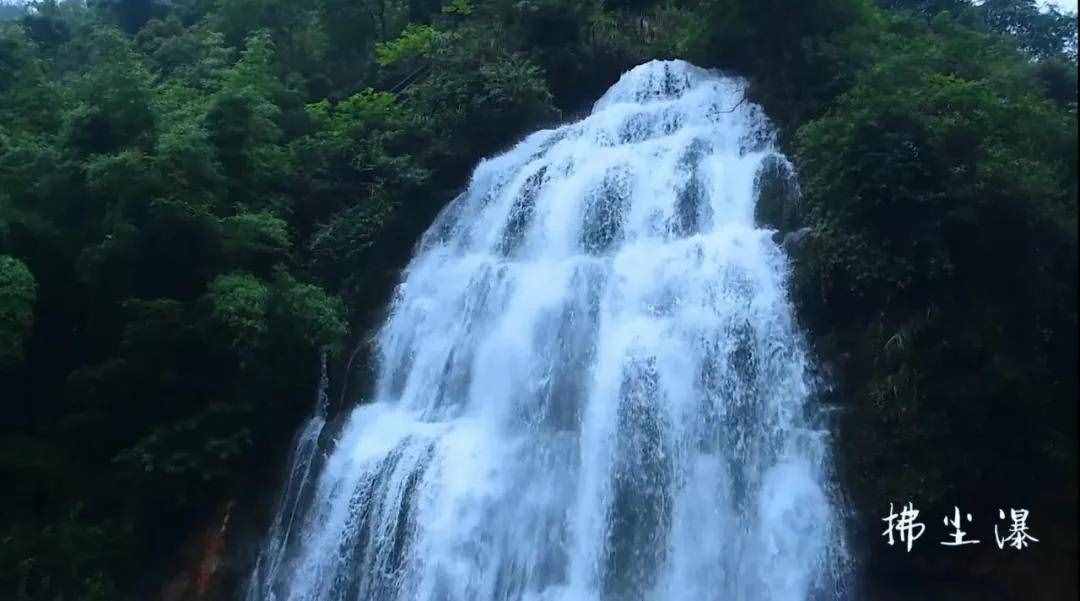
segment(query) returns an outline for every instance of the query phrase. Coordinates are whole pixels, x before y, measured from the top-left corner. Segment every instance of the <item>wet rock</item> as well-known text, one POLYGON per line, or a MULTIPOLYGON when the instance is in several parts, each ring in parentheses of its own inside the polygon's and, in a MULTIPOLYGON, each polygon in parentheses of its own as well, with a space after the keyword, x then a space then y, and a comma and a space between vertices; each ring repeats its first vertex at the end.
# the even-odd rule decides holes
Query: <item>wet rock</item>
POLYGON ((764 159, 755 179, 755 188, 758 196, 755 208, 755 221, 759 227, 766 227, 783 232, 787 232, 795 229, 801 224, 800 205, 800 192, 795 172, 790 162, 778 155, 770 155, 764 159))
POLYGON ((788 232, 784 234, 780 243, 789 256, 796 257, 804 250, 812 235, 812 228, 808 227, 802 227, 794 231, 788 232))

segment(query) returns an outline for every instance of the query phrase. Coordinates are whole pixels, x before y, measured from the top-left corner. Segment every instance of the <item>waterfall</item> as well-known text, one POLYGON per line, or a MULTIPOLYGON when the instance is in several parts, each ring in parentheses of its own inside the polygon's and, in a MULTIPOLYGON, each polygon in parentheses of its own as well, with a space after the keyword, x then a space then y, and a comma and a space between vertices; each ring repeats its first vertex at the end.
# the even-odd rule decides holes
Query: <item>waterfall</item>
POLYGON ((276 581, 278 573, 285 559, 289 541, 304 504, 304 495, 309 489, 312 472, 318 453, 318 443, 327 421, 329 380, 327 366, 327 353, 325 349, 320 353, 320 376, 316 391, 316 404, 313 413, 302 425, 295 441, 289 463, 289 468, 274 520, 271 524, 265 545, 257 559, 249 582, 246 597, 247 601, 259 601, 265 598, 273 598, 270 586, 276 581))
POLYGON ((277 524, 248 593, 258 601, 657 601, 834 599, 846 596, 839 504, 831 490, 827 432, 813 418, 811 366, 786 293, 788 262, 782 249, 753 221, 758 178, 764 162, 781 160, 771 125, 759 106, 745 100, 745 81, 676 61, 653 61, 628 71, 580 122, 532 134, 504 154, 479 163, 465 192, 447 207, 424 236, 393 298, 390 313, 377 338, 378 377, 369 401, 353 409, 316 476, 300 484, 310 488, 302 507, 286 507, 292 526, 277 524))

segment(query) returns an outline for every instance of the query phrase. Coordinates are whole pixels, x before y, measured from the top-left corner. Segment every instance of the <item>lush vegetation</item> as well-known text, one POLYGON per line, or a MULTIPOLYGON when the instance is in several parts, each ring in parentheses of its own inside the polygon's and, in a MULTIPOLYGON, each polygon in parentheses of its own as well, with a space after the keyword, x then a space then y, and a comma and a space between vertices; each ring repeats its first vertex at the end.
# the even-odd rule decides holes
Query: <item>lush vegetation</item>
MULTIPOLYGON (((803 192, 794 226, 811 228, 796 251, 794 295, 825 365, 832 365, 843 416, 836 447, 867 541, 876 534, 876 514, 892 500, 918 499, 932 520, 953 505, 1027 504, 1046 526, 1076 519, 1076 425, 1077 177, 1075 19, 1037 10, 1032 0, 988 0, 975 7, 961 0, 728 0, 690 1, 512 0, 100 0, 89 3, 44 1, 26 10, 4 5, 0 25, 0 391, 0 594, 22 600, 151 598, 157 593, 183 540, 228 500, 270 494, 292 431, 312 402, 320 354, 343 366, 378 314, 412 243, 481 157, 508 145, 526 131, 579 114, 627 67, 652 57, 674 56, 747 74, 753 95, 782 126, 783 142, 800 168, 803 192)), ((898 564, 874 557, 870 571, 889 572, 898 564)), ((1061 543, 1075 556, 1075 521, 1061 543)))
MULTIPOLYGON (((838 446, 852 492, 867 507, 881 508, 905 498, 917 500, 935 519, 956 504, 982 518, 972 530, 989 535, 1000 507, 1029 506, 1041 519, 1048 544, 1038 560, 1065 572, 1058 554, 1075 545, 1077 445, 1077 138, 1075 65, 1049 51, 1036 63, 1005 40, 992 38, 940 13, 927 23, 889 16, 880 22, 869 62, 820 117, 801 126, 795 142, 803 177, 806 223, 814 229, 802 254, 798 300, 824 355, 833 357, 842 375, 838 398, 848 409, 838 446)), ((1042 592, 1048 598, 1071 594, 1059 577, 1042 592)), ((946 565, 976 563, 939 550, 946 565)), ((871 519, 860 522, 875 535, 871 519)))

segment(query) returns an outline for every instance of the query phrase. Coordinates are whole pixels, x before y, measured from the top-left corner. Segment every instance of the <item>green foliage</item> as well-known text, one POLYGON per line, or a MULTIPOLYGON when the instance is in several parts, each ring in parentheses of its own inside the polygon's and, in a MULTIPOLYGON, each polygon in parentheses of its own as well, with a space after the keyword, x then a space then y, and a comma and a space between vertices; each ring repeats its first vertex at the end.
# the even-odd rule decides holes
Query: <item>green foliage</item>
POLYGON ((1036 57, 1049 58, 1065 52, 1070 53, 1075 59, 1076 51, 1077 26, 1076 15, 1063 14, 1053 5, 1044 11, 1036 0, 987 0, 979 4, 978 11, 984 23, 990 30, 1008 35, 1016 39, 1021 49, 1036 57))
POLYGON ((112 152, 129 146, 146 144, 154 125, 154 117, 151 106, 150 76, 140 58, 136 55, 129 40, 114 30, 98 29, 85 42, 86 58, 93 68, 76 78, 72 89, 74 103, 65 117, 66 135, 76 152, 89 153, 112 152))
POLYGON ((139 485, 163 489, 170 505, 181 508, 206 499, 205 485, 221 485, 232 473, 236 465, 252 448, 251 432, 241 425, 249 416, 228 405, 214 405, 196 416, 156 429, 116 457, 116 463, 128 471, 129 477, 139 485))
POLYGON ((842 400, 848 408, 839 445, 853 495, 865 506, 887 506, 889 500, 913 496, 928 504, 946 505, 965 498, 974 511, 993 512, 986 490, 1031 490, 1028 502, 1053 520, 1069 518, 1063 503, 1075 486, 1076 454, 1062 451, 1076 436, 1077 219, 1076 104, 1050 98, 1037 82, 1044 68, 1016 51, 1006 40, 944 17, 925 23, 906 17, 887 17, 871 54, 872 60, 822 116, 801 126, 796 145, 812 236, 797 268, 796 299, 824 354, 843 361, 842 400))
POLYGON ((291 247, 291 242, 288 223, 268 212, 261 213, 243 213, 223 219, 225 253, 235 265, 252 265, 272 263, 285 259, 291 247))
POLYGON ((88 601, 112 599, 117 595, 117 586, 107 575, 111 563, 118 559, 114 550, 128 544, 126 533, 114 524, 91 525, 86 523, 83 508, 78 505, 69 509, 61 520, 41 527, 34 524, 20 524, 0 533, 0 565, 13 566, 12 570, 0 574, 0 583, 15 601, 54 598, 72 591, 81 599, 88 601))
POLYGON ((418 112, 415 125, 436 141, 427 150, 431 161, 452 162, 466 150, 465 156, 483 155, 494 150, 507 139, 512 139, 525 133, 526 128, 553 119, 558 113, 553 104, 553 99, 540 67, 520 53, 501 53, 489 56, 469 51, 466 39, 462 36, 447 41, 432 58, 432 70, 443 75, 419 82, 408 91, 410 101, 417 106, 418 112), (443 129, 451 135, 435 137, 436 129, 443 129))
POLYGON ((393 217, 398 205, 384 193, 379 192, 368 197, 365 202, 353 205, 336 214, 313 235, 310 244, 313 266, 322 273, 332 274, 344 268, 346 272, 342 279, 342 286, 347 290, 353 290, 362 285, 366 278, 362 271, 350 273, 349 268, 360 270, 365 266, 379 237, 393 217))
POLYGON ((25 264, 13 257, 0 255, 0 367, 7 367, 22 360, 24 353, 24 342, 31 330, 37 287, 35 279, 25 264))
POLYGON ((795 125, 820 110, 821 106, 848 83, 850 76, 863 62, 862 38, 873 37, 875 14, 866 0, 811 0, 795 3, 778 0, 747 2, 740 0, 710 0, 703 9, 704 17, 687 22, 684 45, 692 55, 706 58, 721 57, 726 65, 751 77, 753 97, 769 106, 770 114, 787 126, 795 125))
POLYGON ((471 0, 451 0, 443 6, 443 13, 450 15, 457 15, 466 17, 472 14, 473 10, 473 6, 471 0))
POLYGON ((21 123, 25 122, 40 127, 54 125, 58 116, 50 106, 57 99, 58 91, 49 82, 45 64, 35 53, 32 43, 22 31, 16 31, 0 38, 0 118, 4 124, 21 123))
POLYGON ((399 37, 393 40, 377 44, 375 48, 376 62, 383 67, 387 67, 409 62, 414 62, 429 55, 434 48, 438 37, 438 32, 434 28, 425 25, 409 24, 399 37))
POLYGON ((344 304, 340 298, 327 295, 322 289, 315 285, 298 282, 286 272, 280 272, 274 283, 271 315, 276 327, 290 338, 304 341, 312 348, 338 351, 348 329, 344 304))
POLYGON ((218 277, 210 284, 207 295, 210 322, 216 335, 223 337, 225 344, 243 355, 252 352, 260 343, 268 328, 266 321, 267 304, 270 294, 268 287, 253 276, 242 274, 232 274, 218 277))
POLYGON ((308 168, 311 179, 307 184, 317 192, 327 191, 338 197, 333 208, 340 208, 341 192, 345 191, 354 199, 373 194, 373 189, 389 186, 400 188, 415 187, 423 182, 427 174, 414 157, 402 152, 410 124, 411 117, 391 94, 366 89, 345 99, 333 107, 325 101, 307 106, 307 114, 313 126, 311 133, 295 142, 292 149, 296 161, 308 168))

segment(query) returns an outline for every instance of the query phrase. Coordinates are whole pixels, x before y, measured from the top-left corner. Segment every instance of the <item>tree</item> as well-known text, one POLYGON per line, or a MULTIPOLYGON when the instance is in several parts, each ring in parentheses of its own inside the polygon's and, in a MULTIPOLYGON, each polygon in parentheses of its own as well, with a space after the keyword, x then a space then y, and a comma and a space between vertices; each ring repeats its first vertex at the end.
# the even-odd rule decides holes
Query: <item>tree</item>
POLYGON ((24 343, 32 327, 37 285, 33 276, 24 263, 10 256, 0 256, 0 368, 5 368, 22 361, 24 354, 24 343))
MULTIPOLYGON (((1060 452, 1076 435, 1076 252, 1076 111, 1048 99, 1036 81, 1037 66, 998 35, 979 32, 946 17, 927 23, 891 16, 879 39, 873 62, 822 116, 802 125, 795 140, 811 237, 797 258, 795 298, 822 354, 845 362, 837 400, 849 409, 842 420, 838 454, 852 493, 865 506, 887 506, 890 499, 912 497, 934 505, 952 498, 979 499, 980 491, 1016 488, 1032 491, 1030 502, 1050 520, 1067 520, 1072 506, 1063 502, 1075 488, 1075 455, 1060 452)), ((972 512, 992 514, 991 501, 972 506, 972 512)))

